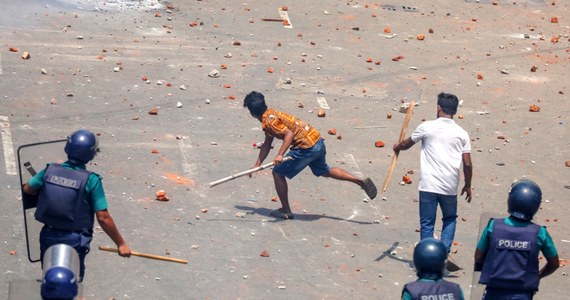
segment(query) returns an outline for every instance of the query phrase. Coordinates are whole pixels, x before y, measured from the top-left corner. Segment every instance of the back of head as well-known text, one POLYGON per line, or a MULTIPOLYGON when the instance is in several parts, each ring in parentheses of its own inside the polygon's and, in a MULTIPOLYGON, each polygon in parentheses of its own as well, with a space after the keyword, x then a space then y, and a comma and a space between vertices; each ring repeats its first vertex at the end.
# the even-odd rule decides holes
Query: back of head
POLYGON ((442 278, 447 258, 447 250, 444 244, 439 240, 432 238, 428 238, 420 241, 416 246, 414 250, 413 258, 417 276, 422 279, 429 279, 436 280, 442 278))
POLYGON ((251 114, 256 117, 261 117, 266 110, 267 110, 267 106, 264 99, 264 95, 258 92, 254 91, 252 91, 245 97, 243 106, 248 108, 251 114))
POLYGON ((452 94, 446 93, 441 92, 438 96, 438 103, 437 103, 441 108, 444 113, 448 115, 455 115, 457 111, 457 109, 459 102, 458 97, 452 94))
POLYGON ((95 135, 91 131, 83 129, 75 131, 72 135, 68 137, 66 145, 64 149, 67 155, 69 160, 81 163, 86 163, 92 160, 95 156, 98 151, 98 141, 95 135))
POLYGON ((508 213, 512 216, 521 220, 530 221, 534 216, 540 207, 542 197, 542 193, 540 188, 534 181, 526 179, 521 179, 514 182, 511 186, 508 197, 508 213))

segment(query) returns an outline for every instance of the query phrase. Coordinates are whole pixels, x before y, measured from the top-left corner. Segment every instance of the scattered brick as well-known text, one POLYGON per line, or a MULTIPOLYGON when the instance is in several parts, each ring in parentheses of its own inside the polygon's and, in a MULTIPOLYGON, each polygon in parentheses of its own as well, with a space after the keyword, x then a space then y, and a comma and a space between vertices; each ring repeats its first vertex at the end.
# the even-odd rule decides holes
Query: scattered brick
POLYGON ((530 105, 529 107, 529 111, 532 112, 538 112, 540 111, 540 107, 536 105, 530 105))
POLYGON ((375 142, 375 147, 379 147, 380 148, 385 146, 385 143, 383 141, 379 140, 375 142))
POLYGON ((148 113, 148 114, 153 115, 158 115, 158 111, 159 111, 158 107, 154 107, 150 109, 148 113))
POLYGON ((413 182, 411 178, 409 176, 405 175, 404 175, 402 179, 402 181, 406 183, 407 184, 411 184, 413 182))
POLYGON ((170 200, 166 194, 166 191, 164 190, 158 190, 156 193, 156 200, 161 201, 168 201, 170 200))
POLYGON ((328 134, 331 135, 336 135, 337 131, 335 128, 331 128, 328 130, 328 134))
POLYGON ((318 113, 317 114, 318 117, 325 117, 326 115, 325 111, 323 109, 319 109, 318 113))
POLYGON ((268 257, 270 256, 267 250, 263 250, 260 254, 261 257, 268 257))

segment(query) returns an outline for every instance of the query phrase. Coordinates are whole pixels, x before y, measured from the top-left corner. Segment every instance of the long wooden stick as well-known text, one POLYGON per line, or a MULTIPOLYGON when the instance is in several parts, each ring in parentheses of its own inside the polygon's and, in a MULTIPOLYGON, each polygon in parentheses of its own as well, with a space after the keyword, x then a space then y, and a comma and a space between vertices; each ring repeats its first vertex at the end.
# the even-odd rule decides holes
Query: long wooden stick
MULTIPOLYGON (((412 100, 407 110, 406 116, 403 124, 399 138, 399 143, 400 143, 404 140, 407 128, 412 114, 413 108, 415 104, 413 100, 412 100)), ((392 174, 396 164, 399 153, 400 152, 396 152, 392 158, 391 164, 383 186, 382 192, 385 192, 389 183, 392 174)))
MULTIPOLYGON (((270 167, 275 166, 274 165, 275 164, 272 162, 265 164, 255 168, 241 172, 235 174, 215 181, 209 183, 210 187, 216 186, 217 185, 237 178, 240 177, 254 173, 270 167)), ((284 162, 292 159, 292 157, 288 156, 283 158, 282 162, 284 162)))
MULTIPOLYGON (((157 255, 152 254, 142 253, 134 251, 131 251, 131 255, 147 258, 172 262, 186 264, 189 262, 186 260, 157 255)), ((99 250, 118 253, 118 249, 110 247, 103 246, 99 246, 99 250)))

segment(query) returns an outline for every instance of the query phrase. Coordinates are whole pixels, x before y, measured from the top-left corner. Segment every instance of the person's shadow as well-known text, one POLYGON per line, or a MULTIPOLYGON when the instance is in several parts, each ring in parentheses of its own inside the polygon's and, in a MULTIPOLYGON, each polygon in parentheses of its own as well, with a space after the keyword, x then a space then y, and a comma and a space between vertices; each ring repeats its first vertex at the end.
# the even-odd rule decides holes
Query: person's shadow
MULTIPOLYGON (((382 253, 379 257, 374 260, 376 261, 380 261, 384 259, 385 258, 393 259, 401 262, 406 265, 410 268, 415 270, 415 265, 413 261, 414 260, 410 260, 401 258, 391 254, 398 247, 399 243, 400 242, 394 242, 390 248, 382 252, 382 253)), ((446 270, 444 270, 444 277, 449 278, 456 278, 460 276, 458 276, 453 274, 446 270)))
POLYGON ((287 221, 315 221, 323 218, 349 222, 365 225, 369 225, 374 224, 374 222, 356 221, 333 216, 322 215, 314 214, 304 214, 306 213, 298 214, 294 214, 294 219, 290 220, 287 220, 270 215, 273 211, 272 209, 264 208, 258 208, 247 206, 236 205, 235 208, 242 211, 245 211, 246 215, 259 215, 271 218, 275 220, 272 222, 287 221))

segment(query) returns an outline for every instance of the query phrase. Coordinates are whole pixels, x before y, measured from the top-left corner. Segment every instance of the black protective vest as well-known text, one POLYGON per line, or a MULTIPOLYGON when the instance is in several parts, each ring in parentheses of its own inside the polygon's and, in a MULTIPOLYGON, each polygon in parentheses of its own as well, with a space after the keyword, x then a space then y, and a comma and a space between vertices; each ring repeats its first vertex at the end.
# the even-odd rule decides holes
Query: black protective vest
POLYGON ((461 289, 459 285, 442 279, 434 282, 423 281, 419 280, 409 283, 404 286, 404 290, 407 290, 411 295, 413 300, 460 300, 462 294, 461 289))
POLYGON ((479 283, 484 284, 490 287, 517 290, 537 291, 539 284, 539 262, 538 234, 540 226, 532 223, 524 227, 516 227, 505 224, 504 219, 495 219, 493 229, 488 251, 485 258, 479 283))
POLYGON ((39 193, 38 203, 35 214, 35 218, 46 225, 63 230, 71 230, 75 231, 84 230, 91 230, 94 223, 94 212, 88 196, 84 190, 91 172, 80 169, 77 170, 65 168, 59 164, 51 163, 46 169, 44 179, 44 184, 39 193))

